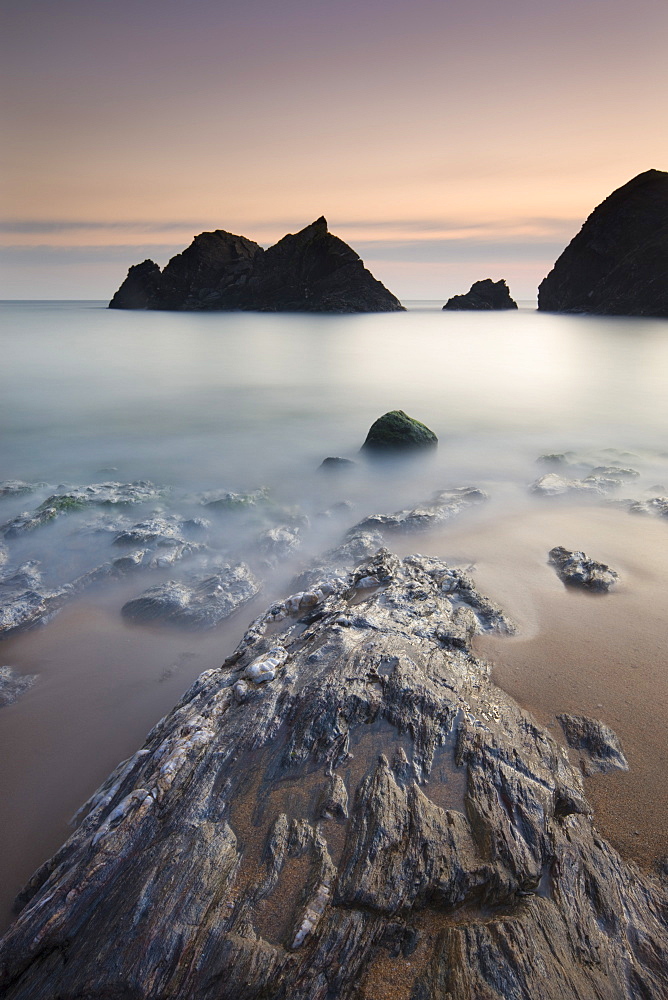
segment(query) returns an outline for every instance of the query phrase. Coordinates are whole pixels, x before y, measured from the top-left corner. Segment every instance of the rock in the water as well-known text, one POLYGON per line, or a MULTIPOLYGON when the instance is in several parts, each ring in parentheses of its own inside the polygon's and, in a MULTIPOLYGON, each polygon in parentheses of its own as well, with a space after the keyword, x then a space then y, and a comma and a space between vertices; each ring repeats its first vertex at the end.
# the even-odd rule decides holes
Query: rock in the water
POLYGON ((17 537, 50 522, 64 514, 96 506, 129 506, 157 498, 159 492, 153 484, 147 481, 137 481, 127 484, 112 482, 73 488, 65 492, 51 495, 34 511, 22 513, 0 527, 0 533, 7 538, 17 537))
POLYGON ((418 556, 397 559, 385 550, 298 617, 260 616, 222 668, 203 673, 172 713, 155 726, 143 748, 120 766, 78 814, 78 828, 60 851, 35 874, 20 896, 21 912, 0 946, 0 989, 4 1000, 52 1000, 75 997, 144 1000, 348 1000, 392 997, 510 1000, 664 1000, 668 993, 666 884, 623 861, 594 828, 581 774, 550 734, 489 681, 489 668, 471 652, 470 634, 497 624, 479 619, 475 601, 465 607, 446 564, 418 556), (367 576, 381 583, 359 598, 353 583, 367 576))
POLYGON ((517 309, 517 303, 511 298, 509 290, 505 280, 495 282, 488 278, 473 283, 468 293, 454 296, 449 299, 443 307, 443 310, 479 310, 483 311, 517 309))
POLYGON ((15 480, 0 482, 0 498, 17 496, 26 494, 32 492, 37 486, 27 483, 23 481, 15 480))
POLYGON ((43 622, 61 608, 71 594, 71 588, 65 587, 55 590, 44 587, 37 561, 31 561, 24 564, 14 572, 9 571, 0 581, 0 638, 4 638, 43 622))
POLYGON ((200 575, 187 583, 174 581, 148 590, 139 597, 127 602, 122 609, 123 617, 139 623, 161 622, 191 628, 204 629, 213 628, 259 593, 259 586, 247 566, 240 563, 234 566, 227 566, 204 576, 200 575))
POLYGON ((327 457, 322 462, 318 468, 324 471, 336 471, 349 469, 353 467, 356 463, 352 460, 340 457, 327 457))
POLYGON ((668 317, 668 172, 649 170, 639 175, 614 192, 594 210, 538 288, 538 308, 543 311, 657 317, 668 317))
POLYGON ((470 507, 486 501, 489 497, 482 491, 473 487, 463 487, 450 490, 437 491, 431 499, 411 508, 388 514, 373 514, 362 520, 351 530, 350 534, 372 530, 410 532, 428 530, 448 520, 470 507))
POLYGON ((558 575, 565 584, 576 586, 595 591, 607 591, 618 579, 618 574, 607 565, 588 558, 582 551, 571 551, 559 546, 549 551, 549 561, 556 569, 558 575))
POLYGON ((34 684, 37 679, 37 675, 22 675, 18 673, 9 665, 0 666, 0 707, 4 707, 13 703, 27 690, 34 684))
POLYGON ((591 474, 583 479, 567 479, 555 473, 548 473, 534 482, 530 487, 530 491, 538 496, 551 497, 577 494, 595 496, 605 496, 619 488, 622 484, 622 477, 615 475, 597 475, 591 474))
POLYGON ((609 727, 597 720, 584 716, 578 716, 567 714, 559 714, 558 718, 569 746, 581 752, 581 765, 585 774, 589 776, 614 770, 628 771, 629 768, 618 737, 609 727))
POLYGON ((159 266, 154 261, 147 259, 141 263, 130 267, 127 277, 115 294, 109 304, 109 308, 124 309, 145 309, 150 308, 158 293, 161 273, 159 266))
POLYGON ((409 416, 402 409, 387 412, 373 423, 361 449, 370 453, 390 454, 400 452, 407 452, 435 448, 438 444, 438 438, 427 426, 409 416))
POLYGON ((356 252, 328 231, 326 220, 322 217, 295 235, 288 235, 266 251, 250 240, 219 230, 200 234, 184 252, 171 259, 162 272, 151 260, 130 269, 128 276, 110 303, 111 308, 139 308, 173 310, 236 310, 352 313, 403 310, 402 304, 365 267, 356 252))

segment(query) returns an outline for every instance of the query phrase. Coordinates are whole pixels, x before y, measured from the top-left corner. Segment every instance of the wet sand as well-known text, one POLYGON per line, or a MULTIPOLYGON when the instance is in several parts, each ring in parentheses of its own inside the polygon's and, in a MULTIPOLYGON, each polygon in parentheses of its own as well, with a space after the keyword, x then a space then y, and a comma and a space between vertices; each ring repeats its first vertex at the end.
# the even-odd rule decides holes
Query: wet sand
POLYGON ((620 737, 630 770, 585 778, 585 792, 594 808, 597 828, 625 856, 648 868, 668 854, 668 536, 668 523, 610 508, 561 506, 547 502, 500 521, 465 521, 430 539, 426 550, 458 563, 475 563, 472 574, 479 589, 502 606, 520 626, 517 637, 478 637, 474 649, 493 665, 493 679, 566 745, 556 715, 563 712, 588 715, 609 725, 620 737), (589 557, 605 562, 620 573, 620 581, 606 594, 593 594, 564 586, 547 562, 548 551, 555 545, 584 550, 589 557))

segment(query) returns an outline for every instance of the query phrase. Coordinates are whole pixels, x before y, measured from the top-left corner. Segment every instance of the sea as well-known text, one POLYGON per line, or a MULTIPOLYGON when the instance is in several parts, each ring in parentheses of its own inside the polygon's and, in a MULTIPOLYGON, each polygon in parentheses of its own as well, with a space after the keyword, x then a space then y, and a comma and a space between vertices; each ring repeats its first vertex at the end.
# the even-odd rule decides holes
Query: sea
POLYGON ((251 619, 275 599, 289 594, 294 577, 366 515, 411 508, 441 490, 474 485, 488 500, 431 533, 386 539, 399 553, 430 552, 469 570, 478 587, 516 618, 518 636, 480 640, 480 653, 492 662, 494 678, 561 739, 556 713, 575 710, 603 719, 620 733, 631 766, 628 773, 586 780, 604 832, 627 855, 648 866, 668 852, 666 795, 668 696, 668 520, 628 511, 633 502, 668 495, 668 321, 542 314, 528 301, 516 311, 485 313, 442 312, 441 302, 406 302, 407 312, 369 315, 209 314, 115 311, 98 301, 0 302, 0 480, 34 483, 33 493, 0 499, 1 524, 70 488, 108 482, 155 484, 158 497, 132 511, 105 512, 108 531, 93 530, 100 511, 73 511, 7 545, 9 569, 33 561, 55 588, 110 558, 113 517, 132 523, 156 513, 206 519, 207 541, 229 561, 257 559, 257 536, 269 523, 299 525, 294 549, 261 567, 263 589, 257 599, 220 626, 203 634, 125 621, 119 608, 148 587, 189 573, 188 559, 171 568, 95 587, 75 597, 47 623, 2 642, 0 664, 37 680, 17 701, 0 709, 0 912, 6 924, 16 892, 69 835, 69 818, 119 761, 130 755, 201 671, 217 665, 233 650, 251 619), (436 451, 410 459, 370 462, 359 450, 373 421, 397 408, 425 423, 440 439, 436 451), (580 549, 620 571, 620 585, 602 598, 566 590, 546 560, 554 544, 580 549), (546 498, 531 492, 531 484, 549 472, 576 479, 603 467, 634 470, 606 496, 581 493, 546 498), (204 505, 227 492, 264 498, 221 513, 204 505), (320 467, 327 456, 351 460, 331 471, 320 467))

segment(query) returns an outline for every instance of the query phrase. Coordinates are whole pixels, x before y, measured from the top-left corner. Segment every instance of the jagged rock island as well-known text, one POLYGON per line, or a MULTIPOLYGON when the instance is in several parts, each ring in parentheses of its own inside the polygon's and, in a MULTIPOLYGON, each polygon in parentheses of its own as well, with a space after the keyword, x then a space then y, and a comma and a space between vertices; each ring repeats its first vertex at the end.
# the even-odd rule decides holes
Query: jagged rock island
POLYGON ((488 278, 473 283, 468 293, 451 297, 443 307, 443 310, 474 310, 487 311, 513 309, 518 309, 517 303, 511 297, 506 281, 502 279, 496 282, 488 278))
POLYGON ((548 275, 540 284, 538 292, 538 308, 543 311, 657 317, 668 317, 668 172, 648 169, 615 191, 592 212, 578 233, 561 255, 548 275))
MULTIPOLYGON (((173 711, 155 726, 142 749, 118 767, 78 814, 76 831, 59 852, 36 873, 20 896, 20 914, 0 945, 0 992, 5 1000, 427 1000, 664 1000, 668 993, 667 883, 626 864, 595 830, 580 771, 549 732, 490 682, 488 666, 471 652, 475 632, 513 629, 501 611, 480 595, 464 573, 426 556, 395 557, 383 548, 343 575, 324 567, 319 581, 255 619, 235 652, 221 667, 202 674, 173 711)), ((584 761, 613 749, 614 736, 587 719, 576 743, 584 761)))
POLYGON ((351 247, 329 232, 325 218, 321 217, 295 235, 287 235, 267 251, 249 239, 220 230, 199 234, 186 250, 172 258, 162 271, 154 261, 147 260, 130 268, 128 276, 109 303, 109 308, 196 311, 275 311, 343 313, 401 311, 403 307, 397 298, 365 268, 361 259, 351 247))

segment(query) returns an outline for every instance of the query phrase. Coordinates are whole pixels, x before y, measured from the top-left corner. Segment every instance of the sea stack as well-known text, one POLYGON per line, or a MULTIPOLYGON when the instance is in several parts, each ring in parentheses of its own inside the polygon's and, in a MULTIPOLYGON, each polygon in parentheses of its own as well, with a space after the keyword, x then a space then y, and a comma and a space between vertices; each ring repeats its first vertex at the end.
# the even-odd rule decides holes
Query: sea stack
POLYGON ((409 416, 402 409, 388 412, 376 420, 372 425, 361 449, 367 453, 389 455, 436 448, 438 444, 438 438, 427 426, 409 416))
POLYGON ((496 282, 488 278, 473 283, 468 293, 451 297, 443 307, 443 310, 476 310, 485 311, 517 309, 517 304, 511 297, 506 281, 502 279, 496 282))
POLYGON ((655 317, 668 317, 668 172, 648 169, 615 191, 594 210, 538 288, 538 308, 543 311, 655 317))
POLYGON ((355 251, 329 232, 325 218, 321 217, 295 235, 288 235, 266 251, 253 241, 221 230, 199 234, 186 250, 172 258, 162 272, 152 260, 130 268, 128 276, 110 302, 110 308, 191 311, 271 311, 345 313, 399 311, 404 310, 398 299, 368 271, 355 251))

